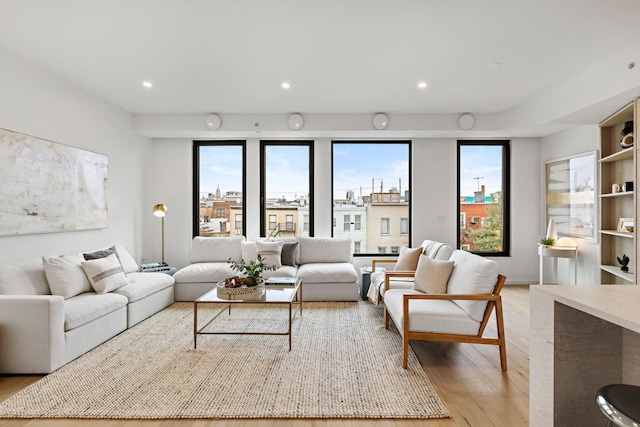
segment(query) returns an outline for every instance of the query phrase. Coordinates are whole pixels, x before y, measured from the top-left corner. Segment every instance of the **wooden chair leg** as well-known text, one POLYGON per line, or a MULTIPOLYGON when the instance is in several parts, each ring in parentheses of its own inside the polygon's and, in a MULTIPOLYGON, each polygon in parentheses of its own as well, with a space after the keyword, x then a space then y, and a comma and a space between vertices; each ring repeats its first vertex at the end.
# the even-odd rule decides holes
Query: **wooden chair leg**
POLYGON ((402 367, 407 370, 408 364, 408 359, 409 343, 409 339, 406 333, 403 337, 403 356, 402 367))
POLYGON ((496 313, 497 331, 499 342, 500 358, 501 368, 503 372, 507 371, 506 341, 504 331, 504 327, 502 307, 501 299, 496 300, 496 313))

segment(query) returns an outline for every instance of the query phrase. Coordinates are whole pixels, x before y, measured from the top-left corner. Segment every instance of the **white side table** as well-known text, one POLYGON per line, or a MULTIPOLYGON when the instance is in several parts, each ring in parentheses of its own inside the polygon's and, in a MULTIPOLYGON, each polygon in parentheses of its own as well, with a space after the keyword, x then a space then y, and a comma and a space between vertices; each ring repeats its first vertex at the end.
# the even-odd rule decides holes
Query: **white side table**
POLYGON ((540 284, 544 284, 544 257, 554 257, 553 268, 554 281, 557 281, 557 258, 572 258, 574 266, 574 285, 577 284, 577 247, 559 246, 549 246, 538 244, 538 252, 540 259, 539 269, 540 279, 540 284))

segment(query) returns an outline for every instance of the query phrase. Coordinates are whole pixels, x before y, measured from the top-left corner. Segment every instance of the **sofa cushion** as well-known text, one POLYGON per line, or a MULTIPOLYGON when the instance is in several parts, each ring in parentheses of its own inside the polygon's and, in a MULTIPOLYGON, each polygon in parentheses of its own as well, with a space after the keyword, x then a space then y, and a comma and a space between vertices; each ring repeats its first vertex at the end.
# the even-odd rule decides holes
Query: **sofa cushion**
MULTIPOLYGON (((490 294, 494 289, 499 273, 499 266, 495 261, 484 258, 466 251, 456 250, 452 254, 450 260, 455 261, 455 266, 448 283, 447 294, 490 294)), ((468 300, 464 301, 455 301, 455 303, 465 310, 472 318, 478 321, 482 320, 487 303, 487 301, 475 301, 468 300)))
POLYGON ((257 255, 260 255, 267 266, 275 266, 275 268, 280 268, 282 265, 281 258, 282 252, 283 242, 279 241, 257 241, 256 243, 257 255))
POLYGON ((75 254, 57 257, 51 257, 43 256, 42 259, 43 266, 52 295, 59 295, 66 299, 85 292, 91 292, 92 288, 91 284, 82 267, 81 263, 84 259, 81 254, 75 254))
POLYGON ((424 240, 421 245, 424 254, 433 259, 442 260, 448 260, 453 252, 453 248, 452 247, 441 242, 429 240, 424 240))
POLYGON ((138 271, 139 267, 135 260, 127 250, 123 246, 119 245, 115 245, 116 252, 120 261, 124 271, 126 274, 138 271))
POLYGON ((209 262, 225 262, 230 259, 240 262, 242 259, 242 248, 241 243, 245 237, 203 237, 197 236, 192 239, 190 258, 190 263, 209 262))
POLYGON ((350 263, 309 263, 305 264, 301 264, 298 268, 297 276, 305 283, 351 283, 357 281, 357 274, 352 264, 350 263))
MULTIPOLYGON (((480 322, 476 321, 470 317, 462 308, 450 301, 442 300, 413 300, 409 302, 409 327, 411 331, 475 335, 478 333, 480 322)), ((384 302, 389 312, 392 316, 400 333, 403 334, 403 294, 421 294, 421 292, 413 290, 390 289, 386 292, 384 302)))
POLYGON ((399 256, 394 268, 395 271, 415 271, 417 267, 420 257, 422 253, 423 249, 422 247, 414 248, 410 248, 403 246, 400 251, 399 256))
POLYGON ((105 257, 81 262, 82 267, 90 281, 93 288, 98 294, 102 294, 110 292, 120 287, 127 285, 128 281, 120 263, 115 253, 113 253, 105 257))
POLYGON ((127 298, 123 296, 114 293, 98 294, 92 292, 88 293, 84 293, 68 299, 65 302, 65 318, 64 329, 67 331, 77 328, 121 308, 127 306, 127 298))
POLYGON ((345 262, 350 263, 352 254, 352 243, 351 239, 345 238, 330 238, 308 237, 299 237, 299 264, 318 263, 338 263, 345 262))
POLYGON ((241 241, 241 249, 242 259, 246 262, 257 259, 257 250, 256 241, 241 241))
POLYGON ((454 268, 454 261, 435 260, 425 255, 421 254, 415 274, 414 283, 414 289, 425 293, 436 294, 442 294, 447 292, 447 283, 454 268))
POLYGON ((112 292, 127 297, 129 303, 135 302, 164 289, 171 287, 174 283, 174 278, 168 274, 157 272, 135 272, 127 274, 127 277, 129 284, 119 288, 112 292))
POLYGON ((3 264, 0 269, 0 295, 48 295, 51 293, 42 263, 42 258, 37 257, 31 259, 15 262, 3 264))
POLYGON ((238 273, 232 269, 230 265, 226 262, 201 262, 186 266, 175 273, 173 277, 177 283, 216 283, 221 280, 231 277, 238 276, 238 273))
POLYGON ((283 266, 273 271, 265 271, 262 275, 263 279, 267 279, 271 277, 297 277, 297 268, 295 267, 287 266, 283 265, 283 266))

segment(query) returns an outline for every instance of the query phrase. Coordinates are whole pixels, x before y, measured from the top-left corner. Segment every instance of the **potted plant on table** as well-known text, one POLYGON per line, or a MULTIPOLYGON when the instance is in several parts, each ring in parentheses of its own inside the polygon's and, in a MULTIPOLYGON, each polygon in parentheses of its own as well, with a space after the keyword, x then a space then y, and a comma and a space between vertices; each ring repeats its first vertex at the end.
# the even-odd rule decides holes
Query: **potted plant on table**
POLYGON ((556 240, 552 238, 544 238, 540 240, 540 244, 547 247, 548 248, 552 247, 555 244, 556 240))
POLYGON ((263 282, 262 274, 266 271, 271 271, 276 269, 275 265, 267 265, 261 255, 258 255, 256 259, 245 263, 245 260, 235 261, 230 258, 228 261, 232 269, 247 277, 243 278, 234 278, 233 285, 227 287, 233 287, 240 286, 243 284, 247 286, 254 286, 262 284, 263 282))

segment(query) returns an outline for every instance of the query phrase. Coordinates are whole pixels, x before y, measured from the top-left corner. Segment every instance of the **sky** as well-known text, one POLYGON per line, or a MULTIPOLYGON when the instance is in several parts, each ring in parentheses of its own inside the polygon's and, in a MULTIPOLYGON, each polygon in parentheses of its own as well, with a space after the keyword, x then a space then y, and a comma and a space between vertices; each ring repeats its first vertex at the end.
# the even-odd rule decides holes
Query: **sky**
MULTIPOLYGON (((367 195, 371 192, 373 180, 374 191, 378 192, 382 183, 384 192, 388 192, 392 187, 399 188, 403 194, 409 185, 408 143, 333 143, 333 156, 334 198, 345 198, 347 190, 353 190, 356 196, 367 195)), ((267 197, 284 198, 292 201, 296 195, 303 195, 309 193, 308 165, 309 161, 308 146, 266 146, 267 197)), ((200 148, 201 194, 214 193, 219 184, 221 192, 242 190, 242 146, 212 146, 200 148)), ((461 196, 473 196, 479 185, 485 185, 487 195, 500 189, 502 164, 501 155, 502 146, 462 146, 461 169, 461 196)))

